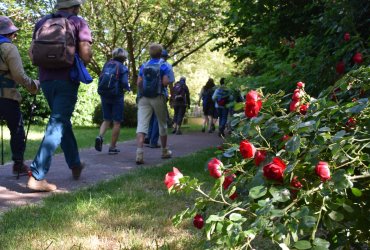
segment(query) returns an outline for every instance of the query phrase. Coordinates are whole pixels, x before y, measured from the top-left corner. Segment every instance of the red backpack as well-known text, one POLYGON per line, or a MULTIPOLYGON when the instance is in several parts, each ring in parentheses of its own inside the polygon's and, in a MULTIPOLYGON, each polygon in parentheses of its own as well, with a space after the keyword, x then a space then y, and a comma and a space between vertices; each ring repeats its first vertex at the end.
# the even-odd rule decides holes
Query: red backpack
POLYGON ((51 14, 50 18, 46 20, 36 32, 31 46, 32 60, 33 64, 45 68, 64 68, 71 67, 74 62, 74 56, 76 49, 76 41, 71 24, 68 19, 71 16, 65 17, 59 15, 51 14))

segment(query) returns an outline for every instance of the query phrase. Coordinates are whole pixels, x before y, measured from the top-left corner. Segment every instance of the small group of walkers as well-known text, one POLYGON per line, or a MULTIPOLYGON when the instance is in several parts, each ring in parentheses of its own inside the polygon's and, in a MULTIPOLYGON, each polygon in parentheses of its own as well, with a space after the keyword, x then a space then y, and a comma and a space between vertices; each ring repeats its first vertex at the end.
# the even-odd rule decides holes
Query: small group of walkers
POLYGON ((221 137, 225 137, 225 131, 228 126, 229 132, 232 129, 228 125, 228 116, 233 114, 233 107, 232 103, 236 101, 238 102, 242 100, 240 100, 240 95, 235 94, 232 90, 227 87, 225 83, 225 78, 220 78, 220 85, 216 86, 213 79, 209 78, 206 84, 203 86, 199 95, 198 105, 200 106, 200 102, 202 101, 203 115, 204 120, 203 123, 202 132, 206 132, 207 128, 209 133, 213 133, 216 129, 215 125, 217 120, 219 121, 218 134, 221 137))
MULTIPOLYGON (((48 182, 46 176, 50 168, 53 155, 59 144, 63 151, 66 162, 71 171, 73 179, 78 180, 85 165, 80 159, 77 143, 72 128, 71 119, 75 106, 80 82, 72 77, 71 71, 76 64, 76 55, 86 66, 92 59, 92 37, 91 32, 86 21, 78 15, 81 6, 86 0, 57 0, 55 6, 56 12, 43 17, 35 24, 29 55, 34 65, 38 66, 38 81, 26 76, 18 49, 12 42, 16 37, 18 29, 8 17, 0 16, 0 118, 6 121, 11 134, 10 144, 11 148, 14 174, 29 176, 26 187, 34 191, 44 191, 49 192, 57 189, 56 185, 48 182), (24 154, 26 141, 23 120, 20 108, 21 95, 17 89, 18 84, 22 85, 32 94, 37 94, 40 88, 49 106, 51 113, 46 127, 44 136, 34 159, 29 167, 24 164, 24 154), (62 38, 60 31, 64 30, 65 43, 49 41, 62 38), (51 30, 62 26, 64 29, 51 30)), ((161 158, 172 158, 172 153, 167 144, 168 113, 167 106, 168 100, 175 111, 173 133, 181 135, 181 125, 186 109, 190 107, 190 96, 185 77, 181 77, 174 85, 175 79, 172 67, 166 60, 169 56, 160 44, 151 44, 149 48, 150 60, 141 65, 137 82, 138 90, 137 105, 138 109, 136 164, 144 164, 144 148, 145 136, 149 135, 149 146, 161 147, 161 158), (155 133, 159 135, 155 142, 155 133), (157 142, 160 137, 160 146, 157 142)), ((117 48, 112 51, 112 59, 105 63, 99 79, 98 93, 100 93, 104 120, 100 127, 99 134, 95 140, 95 147, 98 151, 102 150, 104 134, 113 122, 112 139, 108 150, 108 154, 116 154, 120 152, 116 146, 123 117, 123 109, 124 93, 130 90, 128 79, 128 68, 123 64, 127 57, 127 51, 121 48, 117 48)))

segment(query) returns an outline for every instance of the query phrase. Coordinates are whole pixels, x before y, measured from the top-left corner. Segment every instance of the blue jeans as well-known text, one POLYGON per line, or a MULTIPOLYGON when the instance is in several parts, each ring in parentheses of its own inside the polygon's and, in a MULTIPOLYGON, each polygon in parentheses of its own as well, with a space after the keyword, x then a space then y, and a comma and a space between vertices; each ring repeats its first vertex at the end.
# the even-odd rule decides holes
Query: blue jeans
POLYGON ((156 145, 158 144, 159 134, 159 130, 158 121, 156 116, 154 112, 153 113, 150 121, 148 133, 147 137, 149 138, 150 144, 151 145, 156 145))
POLYGON ((23 162, 23 159, 25 147, 25 134, 23 121, 22 116, 20 109, 20 105, 18 101, 13 100, 5 98, 0 98, 0 118, 5 120, 10 131, 10 144, 12 155, 12 160, 16 162, 23 162))
POLYGON ((174 122, 179 126, 181 126, 186 110, 186 106, 184 105, 174 105, 174 122))
POLYGON ((219 119, 219 131, 222 132, 226 129, 225 128, 227 121, 229 109, 227 108, 217 108, 219 119))
POLYGON ((41 82, 41 88, 51 110, 51 114, 46 129, 45 134, 35 158, 31 165, 32 174, 35 179, 40 180, 44 179, 50 167, 52 156, 59 145, 60 145, 64 153, 65 159, 69 168, 80 167, 81 164, 76 140, 72 129, 72 125, 70 120, 76 104, 79 85, 68 81, 56 80, 52 81, 45 81, 41 82))

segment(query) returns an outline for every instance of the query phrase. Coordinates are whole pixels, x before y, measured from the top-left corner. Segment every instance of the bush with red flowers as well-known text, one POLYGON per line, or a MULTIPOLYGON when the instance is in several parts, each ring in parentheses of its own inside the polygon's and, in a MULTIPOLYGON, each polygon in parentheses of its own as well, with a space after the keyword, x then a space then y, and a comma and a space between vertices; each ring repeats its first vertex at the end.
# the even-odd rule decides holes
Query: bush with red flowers
POLYGON ((205 188, 196 179, 186 176, 179 179, 181 187, 172 192, 195 191, 199 194, 192 206, 172 218, 175 225, 186 219, 193 219, 194 227, 204 229, 210 248, 221 249, 252 249, 256 238, 268 238, 283 249, 354 249, 369 244, 370 234, 368 227, 370 220, 368 213, 370 206, 368 200, 370 196, 370 129, 369 85, 370 68, 362 67, 345 75, 335 85, 324 91, 316 98, 309 97, 304 91, 304 85, 296 86, 300 93, 298 102, 303 100, 307 107, 305 115, 287 110, 291 95, 286 95, 281 91, 276 94, 262 95, 261 91, 253 91, 249 102, 262 101, 256 116, 250 118, 243 112, 234 115, 233 126, 234 132, 230 140, 224 143, 224 151, 217 151, 221 154, 208 162, 209 178, 214 178, 214 186, 205 188), (355 125, 348 125, 348 121, 355 121, 355 125), (334 91, 336 98, 331 98, 334 91))

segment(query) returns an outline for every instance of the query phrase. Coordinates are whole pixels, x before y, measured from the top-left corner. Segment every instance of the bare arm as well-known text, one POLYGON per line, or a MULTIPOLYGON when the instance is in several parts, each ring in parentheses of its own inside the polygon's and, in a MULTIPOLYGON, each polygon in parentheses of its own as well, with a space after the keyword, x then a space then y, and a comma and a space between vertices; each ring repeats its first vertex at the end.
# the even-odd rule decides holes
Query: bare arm
POLYGON ((86 65, 91 62, 92 58, 91 42, 79 42, 79 55, 82 60, 85 64, 86 65))

